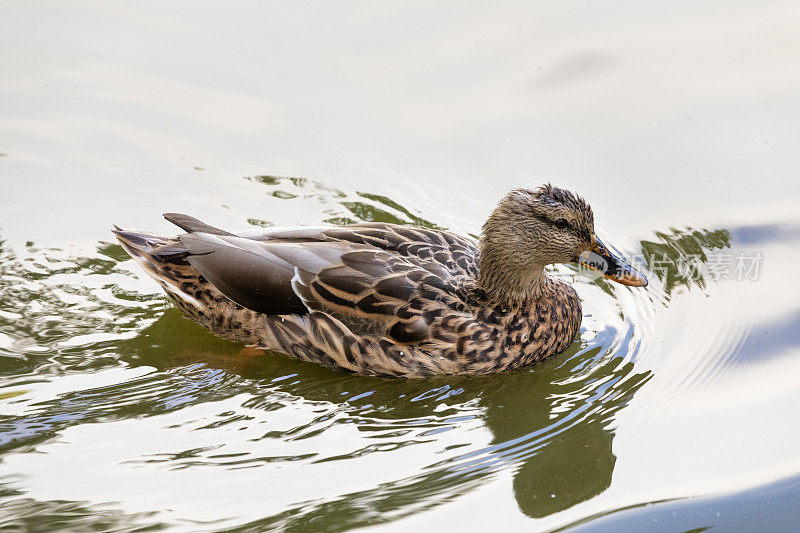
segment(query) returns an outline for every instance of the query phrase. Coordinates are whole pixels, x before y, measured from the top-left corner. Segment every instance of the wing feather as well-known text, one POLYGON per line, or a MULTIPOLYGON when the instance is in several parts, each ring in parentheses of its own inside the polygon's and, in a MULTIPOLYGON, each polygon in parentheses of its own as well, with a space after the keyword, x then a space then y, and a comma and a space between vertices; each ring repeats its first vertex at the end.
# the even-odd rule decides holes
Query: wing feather
POLYGON ((335 227, 272 228, 233 235, 183 215, 170 215, 170 219, 191 232, 178 238, 188 251, 187 260, 213 285, 232 300, 250 309, 269 314, 305 314, 323 312, 344 324, 356 333, 382 333, 401 343, 419 343, 428 338, 430 322, 445 313, 439 307, 461 301, 460 282, 475 272, 477 251, 474 243, 452 234, 420 228, 374 223, 335 227))

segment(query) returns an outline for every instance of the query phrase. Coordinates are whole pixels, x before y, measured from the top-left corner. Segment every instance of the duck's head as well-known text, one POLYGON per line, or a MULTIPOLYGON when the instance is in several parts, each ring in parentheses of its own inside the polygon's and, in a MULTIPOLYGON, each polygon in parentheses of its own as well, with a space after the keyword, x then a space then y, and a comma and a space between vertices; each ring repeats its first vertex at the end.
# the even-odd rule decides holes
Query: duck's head
POLYGON ((543 279, 543 268, 550 264, 575 262, 598 271, 606 277, 621 284, 638 287, 647 285, 646 278, 632 269, 626 262, 609 251, 596 236, 592 209, 584 199, 573 193, 547 184, 534 190, 521 188, 512 190, 501 200, 483 227, 481 245, 479 286, 500 298, 514 300, 537 294, 543 279))

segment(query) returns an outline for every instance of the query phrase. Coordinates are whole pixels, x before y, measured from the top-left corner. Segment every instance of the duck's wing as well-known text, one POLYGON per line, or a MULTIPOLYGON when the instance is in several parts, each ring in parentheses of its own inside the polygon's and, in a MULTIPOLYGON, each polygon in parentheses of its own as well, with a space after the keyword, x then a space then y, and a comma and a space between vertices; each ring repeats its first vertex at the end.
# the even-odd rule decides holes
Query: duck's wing
POLYGON ((477 277, 478 269, 478 250, 476 241, 450 232, 417 227, 385 223, 362 223, 343 226, 311 226, 268 228, 236 233, 242 237, 263 242, 276 241, 290 242, 327 241, 336 241, 370 245, 376 248, 392 252, 416 262, 434 262, 444 267, 455 277, 477 277))
POLYGON ((189 233, 178 237, 186 252, 185 259, 225 296, 245 307, 267 314, 303 314, 313 311, 324 311, 336 317, 359 333, 386 333, 398 342, 415 343, 424 341, 428 335, 429 318, 437 315, 437 307, 458 305, 462 298, 460 273, 464 272, 453 253, 444 254, 446 239, 437 246, 421 240, 419 235, 387 228, 365 227, 301 228, 289 230, 276 230, 258 240, 224 232, 182 216, 179 220, 189 233))

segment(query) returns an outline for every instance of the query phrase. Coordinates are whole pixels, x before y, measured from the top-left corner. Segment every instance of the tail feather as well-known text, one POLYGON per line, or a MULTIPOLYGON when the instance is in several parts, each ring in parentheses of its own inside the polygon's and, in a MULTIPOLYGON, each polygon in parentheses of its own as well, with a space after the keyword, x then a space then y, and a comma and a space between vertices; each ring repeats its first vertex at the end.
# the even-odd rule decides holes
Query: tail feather
POLYGON ((170 222, 190 233, 195 232, 200 232, 223 236, 236 236, 234 234, 207 224, 193 217, 184 214, 176 213, 164 213, 163 217, 170 222))
POLYGON ((122 246, 133 258, 150 272, 157 275, 165 263, 169 262, 173 263, 186 257, 189 251, 179 240, 148 232, 135 230, 124 230, 115 226, 114 233, 122 246))
POLYGON ((164 236, 148 232, 133 230, 124 230, 114 225, 115 229, 111 231, 116 235, 123 247, 130 252, 133 249, 142 253, 150 253, 158 247, 168 245, 172 240, 164 236))
POLYGON ((157 234, 135 230, 123 230, 115 226, 114 232, 123 247, 139 265, 165 289, 168 293, 184 310, 189 311, 185 304, 190 304, 197 309, 201 309, 205 306, 192 294, 201 276, 184 258, 189 254, 189 250, 181 244, 180 239, 170 238, 157 234))

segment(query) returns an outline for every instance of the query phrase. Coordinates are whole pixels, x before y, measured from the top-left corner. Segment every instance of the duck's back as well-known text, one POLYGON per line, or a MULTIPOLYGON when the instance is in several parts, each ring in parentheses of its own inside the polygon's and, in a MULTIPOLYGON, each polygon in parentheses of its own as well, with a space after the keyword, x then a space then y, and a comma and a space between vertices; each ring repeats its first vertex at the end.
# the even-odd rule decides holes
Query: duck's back
POLYGON ((297 343, 292 337, 305 334, 287 324, 296 323, 304 328, 318 328, 322 336, 350 334, 367 344, 379 345, 386 341, 402 346, 420 346, 432 338, 431 326, 451 314, 469 315, 468 290, 476 278, 478 250, 474 241, 443 231, 381 223, 326 227, 272 228, 263 231, 234 234, 212 227, 185 215, 169 214, 165 217, 188 232, 174 239, 138 232, 116 231, 125 248, 164 286, 168 293, 190 317, 226 337, 251 343, 266 320, 289 330, 271 334, 279 340, 268 347, 291 352, 285 344, 297 343), (325 331, 326 327, 341 330, 336 332, 325 331))
POLYGON ((330 227, 273 228, 262 231, 232 234, 183 215, 167 214, 167 218, 188 232, 174 239, 148 233, 117 230, 116 234, 127 251, 158 281, 186 315, 222 337, 290 354, 300 359, 368 375, 419 377, 441 374, 483 374, 530 364, 564 349, 576 335, 580 321, 580 303, 573 289, 561 281, 547 282, 548 297, 511 308, 490 300, 474 289, 478 273, 478 249, 474 241, 443 231, 376 223, 330 227))

